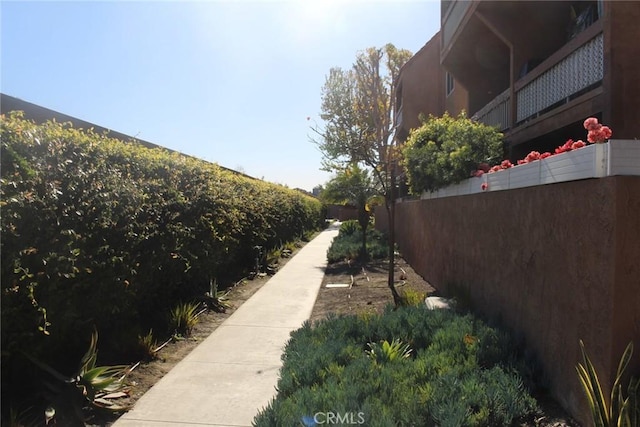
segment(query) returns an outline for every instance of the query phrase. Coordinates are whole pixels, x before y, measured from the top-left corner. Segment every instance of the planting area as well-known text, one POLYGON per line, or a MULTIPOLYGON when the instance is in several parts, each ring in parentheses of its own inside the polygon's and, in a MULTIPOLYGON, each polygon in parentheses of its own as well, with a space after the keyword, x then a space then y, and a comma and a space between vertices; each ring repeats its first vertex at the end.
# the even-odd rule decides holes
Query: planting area
MULTIPOLYGON (((294 333, 286 348, 278 396, 254 421, 256 426, 294 425, 313 425, 315 414, 321 422, 330 413, 361 425, 480 426, 510 425, 529 426, 573 426, 577 425, 536 384, 536 364, 524 356, 524 350, 505 332, 464 311, 427 311, 422 303, 425 294, 436 291, 399 256, 395 266, 396 285, 407 306, 393 311, 391 293, 387 287, 388 263, 383 258, 362 263, 347 258, 329 265, 309 323, 294 333)), ((337 241, 339 247, 349 247, 344 241, 337 241)))

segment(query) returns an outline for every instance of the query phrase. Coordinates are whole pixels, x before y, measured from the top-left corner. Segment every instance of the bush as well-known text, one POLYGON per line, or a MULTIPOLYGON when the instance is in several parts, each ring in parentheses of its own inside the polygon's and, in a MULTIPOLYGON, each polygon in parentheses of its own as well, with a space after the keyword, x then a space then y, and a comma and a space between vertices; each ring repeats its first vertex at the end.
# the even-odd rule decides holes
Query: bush
POLYGON ((405 288, 401 294, 401 304, 404 306, 416 306, 420 305, 425 304, 425 300, 427 296, 427 293, 418 291, 410 288, 405 288))
POLYGON ((339 234, 349 236, 353 235, 357 233, 360 233, 362 228, 361 227, 358 220, 348 220, 343 222, 342 222, 339 229, 339 234))
MULTIPOLYGON (((327 252, 327 258, 329 263, 339 262, 346 259, 350 260, 354 260, 358 258, 360 254, 362 246, 361 228, 356 220, 347 221, 342 224, 338 235, 333 241, 327 252)), ((379 231, 368 227, 366 244, 367 248, 367 254, 369 259, 380 259, 385 258, 388 254, 388 242, 385 236, 379 231)))
POLYGON ((213 164, 160 149, 150 149, 54 122, 38 125, 12 114, 0 118, 1 156, 1 281, 3 290, 1 304, 2 387, 13 392, 2 394, 3 408, 10 408, 9 398, 32 393, 27 382, 10 372, 26 368, 20 354, 26 353, 64 372, 75 368, 71 363, 82 356, 85 345, 79 337, 90 335, 95 325, 101 337, 101 358, 108 363, 129 362, 138 347, 138 336, 152 328, 157 331, 167 331, 169 310, 179 301, 188 301, 205 294, 212 279, 223 280, 251 268, 254 262, 253 246, 260 245, 269 250, 323 225, 322 206, 319 201, 300 192, 232 173, 213 164))
POLYGON ((446 114, 439 118, 432 116, 420 127, 412 131, 403 149, 404 166, 408 179, 410 190, 413 194, 420 194, 424 191, 433 191, 461 181, 470 177, 472 172, 476 171, 481 163, 493 164, 503 157, 502 134, 493 128, 469 119, 462 112, 456 119, 446 114))
POLYGON ((320 411, 360 414, 365 418, 365 425, 377 426, 400 425, 444 425, 479 426, 509 425, 516 419, 530 415, 536 411, 536 403, 526 390, 518 373, 510 339, 507 334, 492 328, 471 315, 461 315, 449 310, 427 310, 422 307, 404 307, 394 310, 390 308, 384 314, 363 317, 347 316, 331 317, 312 326, 309 322, 293 333, 285 348, 277 396, 254 420, 255 426, 298 425, 303 416, 311 416, 320 411), (376 357, 371 355, 375 349, 376 357))

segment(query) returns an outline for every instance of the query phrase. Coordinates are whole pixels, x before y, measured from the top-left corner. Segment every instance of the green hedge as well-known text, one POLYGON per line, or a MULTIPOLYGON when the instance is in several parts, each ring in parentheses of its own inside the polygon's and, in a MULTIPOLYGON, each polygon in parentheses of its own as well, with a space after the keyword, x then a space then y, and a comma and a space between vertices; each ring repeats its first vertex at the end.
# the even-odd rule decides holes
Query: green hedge
POLYGON ((102 359, 122 361, 139 334, 166 323, 168 310, 179 301, 185 301, 208 290, 210 279, 219 279, 248 268, 254 264, 254 246, 276 247, 324 224, 323 208, 319 201, 300 192, 237 174, 203 161, 163 150, 146 148, 54 122, 38 125, 13 114, 1 119, 2 297, 2 372, 3 390, 12 377, 7 374, 17 362, 20 352, 25 352, 64 369, 66 363, 73 367, 82 356, 94 326, 98 328, 102 359))
POLYGON ((526 365, 517 356, 510 338, 506 333, 491 327, 471 315, 464 315, 448 310, 428 310, 423 306, 387 310, 383 315, 343 316, 329 318, 312 326, 309 322, 293 333, 285 348, 277 395, 254 419, 254 426, 273 426, 298 425, 321 412, 320 421, 324 421, 324 413, 330 412, 354 418, 368 426, 507 426, 517 419, 534 415, 538 405, 526 389, 520 370, 525 371, 526 365), (406 345, 410 350, 409 357, 401 357, 402 352, 384 351, 384 341, 391 344, 396 340, 401 348, 406 345), (375 348, 376 358, 370 355, 375 348))

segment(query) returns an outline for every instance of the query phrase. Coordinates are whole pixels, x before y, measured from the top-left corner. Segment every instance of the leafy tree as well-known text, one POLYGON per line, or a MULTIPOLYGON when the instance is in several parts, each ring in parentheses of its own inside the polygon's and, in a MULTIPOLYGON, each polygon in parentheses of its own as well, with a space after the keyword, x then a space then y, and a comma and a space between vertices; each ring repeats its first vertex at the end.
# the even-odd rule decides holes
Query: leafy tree
POLYGON ((357 206, 358 214, 358 221, 360 225, 362 234, 360 258, 366 260, 367 256, 366 239, 369 222, 371 215, 369 204, 374 196, 379 193, 374 181, 366 169, 361 168, 358 164, 353 164, 337 174, 334 178, 327 183, 325 188, 320 197, 327 202, 338 203, 346 203, 357 206))
POLYGON ((394 207, 396 179, 395 174, 400 152, 393 142, 393 88, 401 67, 413 55, 408 51, 388 44, 380 48, 371 47, 357 54, 356 60, 351 69, 331 68, 322 90, 321 117, 324 122, 324 127, 317 126, 313 129, 319 139, 315 141, 323 155, 323 169, 328 170, 341 170, 347 165, 355 163, 362 164, 370 170, 380 190, 380 195, 384 196, 389 222, 389 272, 388 285, 392 293, 396 305, 400 305, 400 298, 394 286, 394 250, 395 238, 394 233, 395 211, 394 207))

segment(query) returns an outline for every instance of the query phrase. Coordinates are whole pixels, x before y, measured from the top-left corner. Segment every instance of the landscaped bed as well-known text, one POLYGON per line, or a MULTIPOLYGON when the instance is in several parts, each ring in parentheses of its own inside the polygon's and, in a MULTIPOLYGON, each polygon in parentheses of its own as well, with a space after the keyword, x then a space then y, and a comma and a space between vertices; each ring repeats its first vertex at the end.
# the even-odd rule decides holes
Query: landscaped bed
POLYGON ((535 382, 536 371, 535 362, 523 357, 523 350, 505 331, 490 326, 472 314, 454 310, 427 310, 422 302, 425 295, 436 291, 399 256, 395 264, 395 284, 405 301, 415 304, 393 310, 391 293, 387 286, 388 263, 383 258, 362 263, 352 259, 340 260, 329 265, 310 320, 294 334, 285 349, 277 398, 254 419, 255 426, 308 425, 336 422, 341 425, 356 424, 371 426, 405 425, 410 426, 450 425, 489 426, 516 425, 558 426, 575 425, 535 382), (345 287, 326 286, 339 283, 349 284, 345 287))
POLYGON ((429 310, 421 306, 387 309, 383 315, 371 315, 331 317, 314 325, 308 323, 293 334, 285 349, 278 396, 255 420, 256 426, 294 425, 305 417, 323 417, 330 412, 356 419, 369 426, 410 425, 426 426, 431 425, 510 425, 514 420, 535 417, 537 404, 526 388, 525 364, 517 355, 506 333, 491 327, 469 314, 463 315, 450 310, 429 310))

